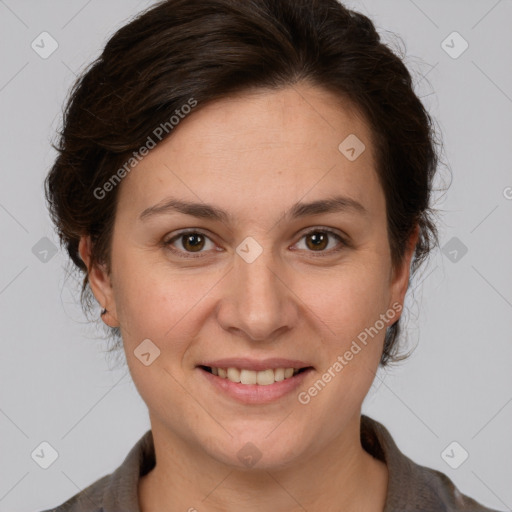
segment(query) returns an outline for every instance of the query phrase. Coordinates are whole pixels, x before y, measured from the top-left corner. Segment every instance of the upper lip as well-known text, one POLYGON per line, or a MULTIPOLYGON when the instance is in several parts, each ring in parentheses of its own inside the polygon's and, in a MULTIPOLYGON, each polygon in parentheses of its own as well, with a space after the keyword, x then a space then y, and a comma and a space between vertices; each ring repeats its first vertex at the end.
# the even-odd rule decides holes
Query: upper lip
POLYGON ((267 369, 286 368, 294 368, 298 369, 305 368, 312 366, 310 363, 298 360, 294 360, 281 358, 272 358, 261 360, 246 358, 226 358, 210 361, 204 361, 196 366, 205 366, 219 368, 233 368, 250 370, 255 371, 262 371, 267 369))

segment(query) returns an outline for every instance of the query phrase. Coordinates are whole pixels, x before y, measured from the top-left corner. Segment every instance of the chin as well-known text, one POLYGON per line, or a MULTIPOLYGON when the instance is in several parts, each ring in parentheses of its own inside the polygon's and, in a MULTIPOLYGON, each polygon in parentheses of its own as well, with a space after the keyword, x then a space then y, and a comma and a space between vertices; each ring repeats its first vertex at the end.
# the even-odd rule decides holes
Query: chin
POLYGON ((238 437, 234 436, 223 444, 216 440, 214 446, 210 446, 207 450, 212 458, 225 465, 240 470, 252 470, 250 471, 283 469, 296 465, 300 452, 304 445, 301 441, 294 444, 290 444, 290 437, 286 431, 283 436, 273 435, 271 440, 269 434, 272 430, 267 430, 259 436, 254 434, 248 437, 247 432, 238 437))

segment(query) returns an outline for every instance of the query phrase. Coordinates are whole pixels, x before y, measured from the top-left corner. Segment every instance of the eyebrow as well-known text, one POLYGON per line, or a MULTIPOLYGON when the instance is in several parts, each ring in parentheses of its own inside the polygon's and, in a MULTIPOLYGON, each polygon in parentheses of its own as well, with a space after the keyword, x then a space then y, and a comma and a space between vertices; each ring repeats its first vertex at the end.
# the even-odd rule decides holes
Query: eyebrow
MULTIPOLYGON (((209 204, 184 201, 169 197, 157 204, 146 209, 140 214, 139 219, 144 221, 154 216, 173 213, 180 213, 200 218, 226 223, 230 223, 233 219, 232 215, 224 210, 209 204)), ((308 216, 329 213, 337 213, 342 212, 359 214, 365 216, 369 215, 368 210, 359 202, 354 199, 343 196, 335 196, 307 203, 296 202, 285 214, 285 218, 296 219, 308 216)))

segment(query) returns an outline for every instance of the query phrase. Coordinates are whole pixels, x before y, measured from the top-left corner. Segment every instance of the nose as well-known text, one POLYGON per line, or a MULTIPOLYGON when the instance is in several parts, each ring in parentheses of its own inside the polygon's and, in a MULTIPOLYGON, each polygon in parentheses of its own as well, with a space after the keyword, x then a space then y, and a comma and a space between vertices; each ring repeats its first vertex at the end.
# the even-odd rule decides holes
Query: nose
POLYGON ((284 266, 279 264, 278 260, 274 258, 270 250, 264 250, 257 259, 249 263, 237 254, 234 255, 235 260, 233 269, 229 273, 224 284, 223 295, 217 308, 217 320, 224 330, 238 334, 242 333, 252 341, 272 341, 278 336, 293 328, 297 323, 299 312, 298 298, 294 295, 289 274, 284 266))

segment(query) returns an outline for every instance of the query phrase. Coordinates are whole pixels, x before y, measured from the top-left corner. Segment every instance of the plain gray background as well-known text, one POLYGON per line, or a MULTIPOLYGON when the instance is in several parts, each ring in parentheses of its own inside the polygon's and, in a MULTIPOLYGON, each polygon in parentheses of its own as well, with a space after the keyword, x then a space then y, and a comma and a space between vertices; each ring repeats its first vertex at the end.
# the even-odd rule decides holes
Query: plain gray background
MULTIPOLYGON (((447 193, 438 195, 436 206, 441 210, 441 248, 415 279, 406 303, 409 347, 418 345, 412 357, 395 370, 379 371, 362 411, 387 426, 401 450, 415 462, 443 471, 462 492, 498 510, 512 510, 512 143, 512 0, 365 0, 346 3, 372 18, 385 41, 397 44, 392 32, 401 35, 407 51, 406 62, 415 79, 417 92, 439 123, 445 146, 445 158, 454 178, 447 193), (455 470, 440 455, 454 440, 470 454, 467 460, 455 470), (465 40, 469 46, 460 56, 465 40)), ((2 243, 0 266, 1 349, 0 368, 0 511, 27 512, 53 508, 120 465, 136 441, 150 428, 147 411, 126 369, 113 369, 105 355, 101 332, 87 325, 78 303, 78 283, 66 275, 67 261, 63 251, 51 252, 58 243, 44 203, 42 182, 56 154, 50 145, 60 124, 63 102, 76 74, 98 55, 109 37, 137 12, 150 5, 151 1, 119 0, 0 0, 0 89, 2 157, 1 161, 0 216, 2 243), (30 455, 46 440, 58 453, 58 459, 47 469, 42 469, 30 455), (30 46, 46 31, 58 42, 58 49, 45 60, 30 46)), ((441 169, 444 183, 449 182, 449 171, 441 169)))

